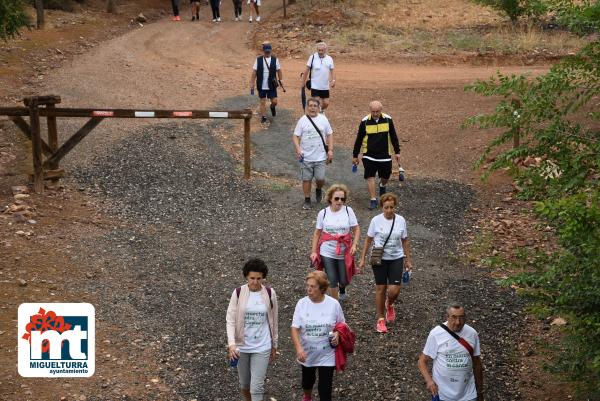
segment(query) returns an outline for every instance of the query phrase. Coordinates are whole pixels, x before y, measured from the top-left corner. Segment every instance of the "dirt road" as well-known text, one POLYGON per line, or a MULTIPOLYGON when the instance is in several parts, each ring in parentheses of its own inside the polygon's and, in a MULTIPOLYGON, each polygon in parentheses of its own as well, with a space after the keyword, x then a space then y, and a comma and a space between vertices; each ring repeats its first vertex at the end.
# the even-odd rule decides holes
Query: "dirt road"
MULTIPOLYGON (((105 121, 64 162, 71 175, 71 187, 81 190, 34 198, 46 215, 32 239, 12 239, 10 252, 25 250, 6 275, 25 278, 41 291, 28 296, 28 301, 88 301, 97 306, 98 330, 97 374, 90 381, 23 381, 12 369, 2 368, 2 398, 14 400, 46 400, 63 393, 69 399, 106 400, 236 400, 236 374, 224 367, 224 311, 231 289, 240 284, 239 267, 250 254, 264 257, 271 267, 270 282, 281 296, 281 357, 269 375, 268 393, 279 401, 299 398, 298 370, 287 332, 295 303, 303 294, 302 278, 307 268, 308 243, 316 213, 299 210, 301 198, 289 141, 294 122, 299 115, 298 83, 304 60, 282 59, 287 94, 281 94, 280 114, 267 131, 254 124, 255 170, 285 178, 277 181, 257 179, 249 183, 240 180, 236 160, 242 129, 234 124, 131 121, 105 121), (50 291, 39 278, 40 270, 26 268, 43 259, 42 269, 53 276, 50 291), (59 215, 58 207, 74 207, 59 215), (51 249, 68 249, 66 254, 51 249)), ((416 367, 416 359, 429 329, 440 321, 444 303, 453 298, 465 301, 473 325, 481 332, 489 396, 496 400, 520 400, 513 344, 519 338, 523 323, 518 300, 482 273, 467 269, 453 255, 465 224, 464 215, 481 189, 469 167, 491 135, 459 130, 463 118, 493 105, 461 91, 464 84, 494 74, 495 68, 355 64, 349 56, 335 56, 338 81, 327 116, 331 119, 337 143, 335 161, 328 173, 331 180, 347 181, 352 190, 352 202, 364 232, 373 214, 365 209, 367 199, 361 178, 350 175, 349 150, 358 121, 368 112, 368 101, 380 98, 399 126, 408 181, 401 188, 396 181, 390 187, 403 199, 400 211, 408 221, 417 264, 413 283, 401 296, 400 318, 386 337, 373 332, 372 279, 370 275, 357 276, 344 309, 360 343, 348 371, 336 378, 335 393, 337 400, 420 400, 428 398, 416 367)), ((225 18, 222 24, 160 21, 106 42, 78 58, 46 81, 45 91, 62 95, 64 106, 190 108, 237 108, 256 105, 256 99, 248 96, 254 25, 225 18)), ((18 290, 3 284, 12 307, 25 300, 18 290)), ((61 121, 59 132, 72 132, 81 122, 61 121)), ((227 1, 222 15, 233 15, 227 1)), ((540 67, 527 69, 536 74, 544 69, 540 67)), ((3 361, 15 354, 4 352, 3 361)), ((504 72, 525 70, 511 67, 504 72)))

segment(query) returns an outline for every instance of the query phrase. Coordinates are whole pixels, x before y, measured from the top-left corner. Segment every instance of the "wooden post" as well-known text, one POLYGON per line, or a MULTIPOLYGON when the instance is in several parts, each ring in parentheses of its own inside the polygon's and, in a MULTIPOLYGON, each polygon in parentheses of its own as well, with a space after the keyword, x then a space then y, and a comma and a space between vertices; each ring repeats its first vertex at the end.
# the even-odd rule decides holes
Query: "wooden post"
POLYGON ((286 2, 286 0, 283 0, 283 17, 286 18, 287 18, 286 2))
POLYGON ((44 11, 43 0, 35 0, 36 14, 37 19, 36 24, 37 29, 41 29, 43 28, 45 24, 44 15, 44 11))
MULTIPOLYGON (((57 125, 55 116, 47 116, 48 140, 48 144, 51 151, 53 155, 58 149, 57 125)), ((49 169, 54 170, 58 169, 59 165, 58 161, 49 164, 49 169)), ((46 109, 51 110, 55 108, 55 105, 51 103, 46 105, 46 109)))
MULTIPOLYGON (((520 124, 513 129, 513 148, 515 149, 519 147, 520 145, 520 124)), ((518 99, 512 99, 511 102, 512 107, 514 111, 514 112, 518 113, 519 117, 522 112, 521 107, 522 109, 522 104, 520 100, 518 99)))
POLYGON ((106 11, 109 13, 116 14, 117 12, 117 8, 115 2, 117 0, 107 0, 107 6, 106 11))
POLYGON ((250 179, 251 169, 251 150, 250 148, 251 144, 250 135, 251 117, 251 113, 250 116, 244 119, 244 175, 244 179, 250 179))
POLYGON ((42 193, 44 189, 44 178, 42 164, 42 150, 40 130, 39 111, 38 99, 34 98, 29 102, 30 118, 30 128, 32 139, 32 154, 34 174, 34 191, 37 193, 42 193))

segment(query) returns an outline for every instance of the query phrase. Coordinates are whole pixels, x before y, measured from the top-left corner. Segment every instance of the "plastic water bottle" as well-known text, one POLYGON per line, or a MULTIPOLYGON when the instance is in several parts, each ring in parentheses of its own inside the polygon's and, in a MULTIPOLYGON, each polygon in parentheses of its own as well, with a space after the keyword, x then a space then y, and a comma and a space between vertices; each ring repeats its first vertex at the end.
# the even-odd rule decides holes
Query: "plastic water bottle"
POLYGON ((402 278, 402 285, 406 287, 407 286, 408 286, 410 279, 410 275, 411 275, 409 271, 407 270, 406 269, 403 273, 402 278))
POLYGON ((302 153, 299 159, 299 162, 302 163, 304 162, 304 156, 302 153))
MULTIPOLYGON (((239 358, 232 358, 234 359, 230 359, 230 367, 233 368, 237 368, 238 362, 239 362, 239 358)), ((236 348, 236 351, 239 355, 239 348, 236 348)))
POLYGON ((253 96, 254 94, 254 88, 250 89, 250 95, 253 96))
POLYGON ((334 337, 334 334, 331 330, 328 334, 329 341, 330 345, 332 348, 336 348, 336 344, 335 346, 332 342, 334 337))
POLYGON ((356 173, 357 171, 357 166, 358 165, 354 164, 352 166, 352 173, 356 173))
POLYGON ((405 179, 405 170, 401 167, 400 166, 398 170, 399 176, 399 181, 404 181, 405 179))
POLYGON ((439 395, 432 395, 432 401, 440 401, 439 395))

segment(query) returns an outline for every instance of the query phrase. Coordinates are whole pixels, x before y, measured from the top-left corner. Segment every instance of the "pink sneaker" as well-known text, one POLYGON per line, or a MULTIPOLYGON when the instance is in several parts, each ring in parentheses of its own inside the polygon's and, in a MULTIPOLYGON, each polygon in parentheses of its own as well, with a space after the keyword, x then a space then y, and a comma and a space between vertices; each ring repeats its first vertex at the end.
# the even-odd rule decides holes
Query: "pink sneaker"
POLYGON ((385 320, 388 322, 393 322, 395 319, 395 311, 394 306, 392 303, 391 306, 386 298, 385 304, 386 312, 386 316, 385 320))
POLYGON ((378 319, 376 326, 376 331, 380 333, 387 333, 387 331, 388 331, 386 326, 385 319, 378 319))
POLYGON ((312 396, 311 396, 304 394, 302 400, 303 401, 312 401, 312 396))

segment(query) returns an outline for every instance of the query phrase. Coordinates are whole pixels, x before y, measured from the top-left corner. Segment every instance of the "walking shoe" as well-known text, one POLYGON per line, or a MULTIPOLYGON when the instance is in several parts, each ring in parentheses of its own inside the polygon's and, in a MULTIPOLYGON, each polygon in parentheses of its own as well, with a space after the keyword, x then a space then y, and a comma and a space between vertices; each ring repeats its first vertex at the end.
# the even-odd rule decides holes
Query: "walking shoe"
POLYGON ((379 188, 379 196, 380 196, 384 195, 387 191, 386 192, 386 187, 380 185, 379 188))
POLYGON ((268 121, 266 116, 262 116, 261 119, 261 124, 266 124, 268 121))
POLYGON ((340 293, 339 296, 339 301, 343 301, 342 302, 346 300, 347 298, 347 294, 345 293, 340 293))
POLYGON ((251 15, 249 18, 249 22, 251 23, 253 19, 251 15))
POLYGON ((321 203, 322 197, 322 189, 320 188, 316 188, 315 195, 316 204, 317 203, 321 203))
POLYGON ((221 22, 221 18, 219 16, 217 19, 217 22, 221 22))
POLYGON ((196 20, 196 17, 194 16, 193 15, 191 20, 192 22, 196 20))
POLYGON ((239 21, 239 18, 238 17, 235 17, 234 21, 237 21, 235 22, 239 21))
POLYGON ((275 117, 276 115, 276 106, 274 105, 270 105, 270 108, 272 116, 275 117))
POLYGON ((371 210, 373 210, 377 208, 377 200, 375 199, 371 199, 370 202, 368 209, 371 210))
POLYGON ((386 298, 385 304, 386 312, 386 316, 385 320, 388 322, 393 322, 395 319, 395 309, 393 304, 389 304, 388 300, 386 298))
POLYGON ((306 210, 310 210, 312 208, 311 206, 311 202, 309 201, 304 201, 302 208, 302 209, 306 210))
POLYGON ((180 17, 181 16, 175 16, 171 19, 174 21, 179 21, 181 20, 180 17))
POLYGON ((260 22, 260 16, 257 16, 256 19, 257 22, 260 22))
POLYGON ((387 333, 387 331, 388 331, 386 326, 385 319, 381 318, 382 319, 378 319, 376 326, 376 331, 380 333, 387 333))
POLYGON ((213 18, 212 21, 212 22, 216 22, 217 20, 213 18))
POLYGON ((196 14, 196 20, 199 21, 200 19, 199 14, 196 14))
POLYGON ((303 401, 312 401, 312 396, 311 396, 304 394, 302 400, 303 401))

